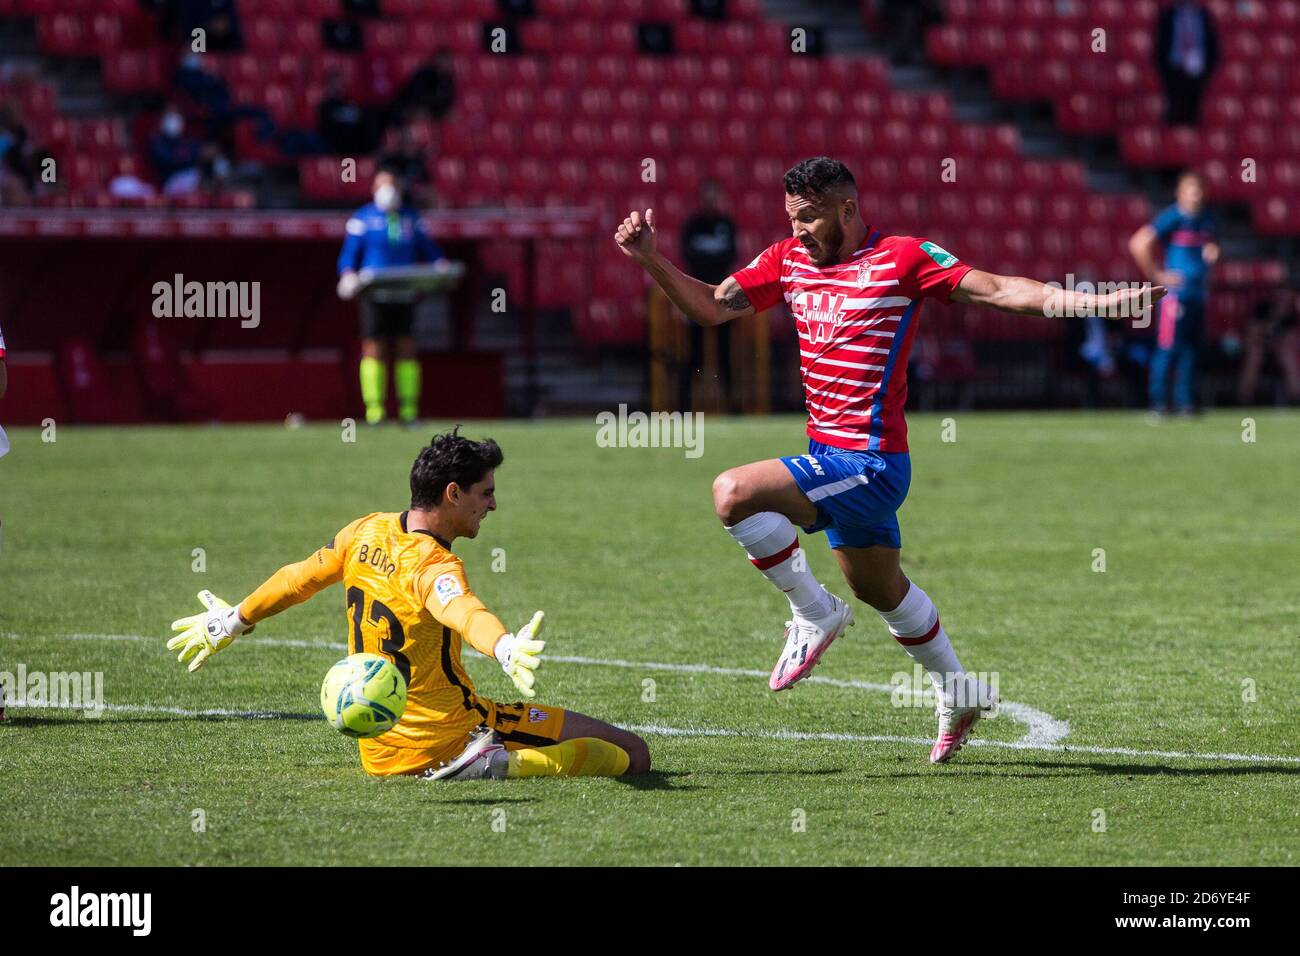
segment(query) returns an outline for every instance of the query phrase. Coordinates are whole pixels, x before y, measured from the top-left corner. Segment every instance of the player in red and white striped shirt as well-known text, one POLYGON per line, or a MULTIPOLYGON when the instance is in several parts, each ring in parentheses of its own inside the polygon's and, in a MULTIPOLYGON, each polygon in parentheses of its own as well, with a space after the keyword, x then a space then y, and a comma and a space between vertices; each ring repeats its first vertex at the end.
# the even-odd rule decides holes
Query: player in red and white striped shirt
POLYGON ((759 570, 788 597, 793 615, 785 630, 785 647, 769 681, 772 690, 784 690, 808 674, 829 645, 853 622, 852 608, 818 583, 799 550, 795 523, 809 533, 824 531, 855 597, 877 610, 903 649, 929 672, 938 698, 939 732, 930 761, 944 762, 963 744, 980 712, 996 704, 988 688, 964 672, 928 595, 902 573, 899 561, 901 542, 896 515, 911 482, 905 418, 907 360, 923 300, 955 300, 1026 315, 1125 315, 1162 297, 1164 289, 1129 289, 1101 296, 1054 289, 1031 279, 995 275, 971 268, 934 243, 912 237, 887 235, 863 221, 853 176, 841 162, 819 156, 798 164, 784 175, 785 203, 792 234, 715 287, 684 275, 656 251, 654 211, 630 213, 614 237, 624 253, 642 265, 679 309, 700 325, 716 325, 786 303, 796 322, 808 415, 809 452, 732 468, 719 475, 712 486, 716 513, 759 570))

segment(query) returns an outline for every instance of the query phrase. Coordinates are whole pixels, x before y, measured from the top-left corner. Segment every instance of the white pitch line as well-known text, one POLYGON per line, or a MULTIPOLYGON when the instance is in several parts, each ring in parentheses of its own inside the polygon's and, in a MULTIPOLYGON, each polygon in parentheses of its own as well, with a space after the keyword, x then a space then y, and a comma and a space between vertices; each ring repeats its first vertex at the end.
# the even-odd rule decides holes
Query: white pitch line
MULTIPOLYGON (((59 640, 98 641, 154 642, 163 648, 171 635, 162 635, 154 636, 131 634, 70 633, 59 635, 38 635, 37 639, 52 637, 59 640)), ((347 650, 346 643, 323 641, 310 641, 270 638, 250 638, 240 641, 241 646, 256 645, 302 649, 324 649, 347 650)), ((14 632, 0 632, 0 639, 22 640, 27 637, 14 632)))
MULTIPOLYGON (((1191 759, 1210 761, 1300 763, 1300 756, 1149 750, 1115 747, 1083 746, 1055 744, 1026 744, 1021 741, 1001 741, 972 738, 963 746, 978 746, 1011 749, 1090 754, 1191 759)), ((759 730, 755 729, 742 731, 702 727, 677 728, 652 724, 648 725, 620 725, 630 731, 672 736, 695 737, 756 737, 780 740, 818 740, 875 743, 898 743, 931 746, 934 740, 928 738, 887 735, 864 735, 830 732, 811 732, 759 730)))
MULTIPOLYGON (((698 673, 755 678, 768 678, 767 672, 753 669, 733 668, 702 664, 651 662, 639 662, 620 659, 602 659, 579 656, 548 655, 544 661, 641 670, 654 670, 687 673, 698 673)), ((1024 746, 1047 746, 1056 743, 1070 733, 1068 724, 1032 707, 1012 701, 1004 701, 999 703, 999 710, 1026 726, 1026 734, 1017 742, 1024 746)), ((252 644, 303 649, 323 648, 347 651, 347 644, 321 641, 316 642, 273 638, 245 638, 241 646, 252 644)), ((896 685, 833 678, 814 674, 803 681, 842 688, 892 693, 897 689, 896 685)), ((114 634, 67 634, 59 638, 75 640, 157 641, 161 639, 142 635, 114 634)), ((11 632, 0 632, 0 638, 21 639, 21 635, 11 632)))
MULTIPOLYGON (((1069 732, 1069 725, 1029 706, 1011 702, 1001 702, 1000 709, 1031 729, 1017 741, 998 741, 972 737, 965 746, 981 746, 1022 750, 1212 761, 1300 764, 1300 756, 1155 750, 1061 744, 1057 742, 1069 732)), ((891 735, 865 735, 848 733, 751 730, 699 727, 678 728, 652 725, 626 725, 625 730, 669 736, 730 737, 757 737, 782 740, 819 740, 870 743, 898 743, 930 746, 932 739, 891 735)), ((545 658, 552 662, 639 669, 765 678, 765 671, 700 664, 648 662, 555 655, 545 658)), ((191 717, 233 717, 241 719, 309 718, 315 716, 256 710, 241 711, 223 708, 197 710, 155 705, 105 704, 103 710, 148 713, 162 713, 191 717)), ((346 650, 345 643, 267 638, 247 638, 241 643, 281 647, 346 650)), ((819 683, 837 687, 892 692, 897 686, 811 675, 804 682, 819 683)), ((154 636, 114 634, 69 634, 41 636, 77 640, 158 641, 154 636)), ((12 632, 0 632, 0 638, 23 639, 23 635, 12 632)))
MULTIPOLYGON (((1017 743, 1024 747, 1049 746, 1056 743, 1069 733, 1069 724, 1027 705, 1003 700, 999 705, 999 710, 1026 726, 1028 731, 1017 743)), ((544 660, 568 663, 610 666, 636 669, 659 670, 764 678, 769 676, 767 672, 753 669, 730 668, 696 664, 680 664, 649 662, 636 662, 614 659, 599 659, 576 656, 548 656, 544 660)), ((817 683, 836 687, 892 693, 899 689, 897 685, 875 683, 858 680, 833 678, 815 674, 803 679, 802 683, 817 683)))
MULTIPOLYGON (((789 741, 816 741, 903 744, 929 746, 933 743, 929 738, 894 735, 867 735, 836 732, 808 732, 754 729, 740 730, 694 726, 682 728, 651 724, 618 725, 629 731, 664 736, 730 738, 758 738, 789 741)), ((965 745, 1007 749, 1140 757, 1153 757, 1213 761, 1300 764, 1300 757, 1256 754, 1212 753, 1051 744, 1026 744, 1021 741, 1000 741, 972 738, 965 745)), ((279 719, 324 720, 322 715, 272 711, 243 711, 225 708, 194 710, 162 705, 104 704, 101 709, 113 712, 154 713, 190 717, 225 717, 256 720, 279 719)), ((81 705, 48 704, 34 709, 85 710, 81 705)))
POLYGON ((166 714, 187 717, 231 717, 241 719, 263 720, 276 719, 324 720, 323 714, 304 714, 282 711, 261 711, 214 708, 198 710, 162 705, 122 704, 104 704, 90 707, 80 704, 47 703, 39 705, 28 705, 16 704, 12 706, 35 710, 49 709, 58 710, 87 711, 100 709, 111 712, 166 714))

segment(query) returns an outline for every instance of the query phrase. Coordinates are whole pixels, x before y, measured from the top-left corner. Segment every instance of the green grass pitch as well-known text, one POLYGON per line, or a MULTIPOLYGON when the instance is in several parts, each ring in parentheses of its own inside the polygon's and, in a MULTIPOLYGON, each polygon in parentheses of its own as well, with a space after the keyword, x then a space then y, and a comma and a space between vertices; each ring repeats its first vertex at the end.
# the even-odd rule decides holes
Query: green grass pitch
MULTIPOLYGON (((448 784, 366 778, 351 743, 318 719, 318 686, 346 636, 339 588, 261 625, 192 676, 163 648, 171 619, 198 611, 195 593, 205 587, 235 602, 280 565, 304 557, 357 514, 405 507, 409 464, 425 433, 364 429, 348 444, 332 426, 102 429, 14 430, 12 455, 0 464, 0 672, 102 672, 106 713, 95 719, 67 709, 12 707, 0 730, 0 862, 11 864, 1300 864, 1299 660, 1300 416, 1259 409, 1149 426, 1137 414, 955 414, 947 443, 943 415, 912 416, 913 485, 902 516, 905 570, 932 595, 967 669, 997 672, 1002 696, 1022 707, 979 726, 980 741, 943 768, 926 763, 933 713, 894 704, 882 687, 911 664, 870 609, 858 604, 858 625, 826 655, 811 681, 776 696, 766 689, 787 607, 751 567, 711 513, 710 480, 726 466, 804 450, 800 421, 706 418, 701 458, 672 449, 598 448, 594 420, 470 424, 466 433, 502 442, 498 508, 477 540, 457 542, 474 587, 510 627, 545 608, 549 659, 539 672, 539 699, 645 730, 657 768, 644 780, 551 780, 448 784), (1242 441, 1244 416, 1255 418, 1255 441, 1242 441)), ((513 701, 513 690, 494 663, 466 650, 480 692, 513 701)), ((822 536, 804 537, 814 571, 846 597, 822 536)))

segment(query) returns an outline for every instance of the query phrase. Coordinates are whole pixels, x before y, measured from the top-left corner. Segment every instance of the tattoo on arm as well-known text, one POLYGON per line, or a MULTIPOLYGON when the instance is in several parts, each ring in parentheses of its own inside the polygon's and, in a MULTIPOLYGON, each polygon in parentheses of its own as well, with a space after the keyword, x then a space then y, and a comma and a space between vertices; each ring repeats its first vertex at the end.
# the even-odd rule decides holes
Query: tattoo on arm
POLYGON ((750 300, 738 283, 732 283, 731 287, 727 289, 721 294, 719 301, 727 311, 743 311, 752 307, 750 300))

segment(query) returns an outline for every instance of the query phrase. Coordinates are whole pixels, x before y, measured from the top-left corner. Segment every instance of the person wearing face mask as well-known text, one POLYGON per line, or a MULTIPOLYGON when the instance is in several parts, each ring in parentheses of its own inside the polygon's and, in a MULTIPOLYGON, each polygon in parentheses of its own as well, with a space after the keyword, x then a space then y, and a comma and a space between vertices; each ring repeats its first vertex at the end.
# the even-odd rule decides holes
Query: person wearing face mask
POLYGON ((149 157, 159 182, 165 183, 178 173, 189 171, 198 167, 201 159, 201 144, 196 140, 185 135, 185 121, 179 110, 173 105, 169 105, 163 112, 158 129, 150 140, 149 157))
MULTIPOLYGON (((393 359, 393 376, 400 418, 405 425, 417 422, 421 382, 421 370, 412 333, 416 300, 414 292, 384 290, 365 293, 360 302, 362 344, 360 379, 367 423, 378 424, 384 420, 387 391, 387 366, 390 355, 393 359)), ((355 296, 360 282, 358 272, 364 268, 381 268, 435 262, 443 257, 440 249, 421 227, 418 210, 404 201, 395 173, 382 168, 372 183, 373 202, 358 209, 346 223, 346 237, 338 260, 339 296, 347 300, 355 296)))

